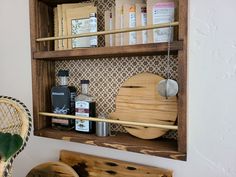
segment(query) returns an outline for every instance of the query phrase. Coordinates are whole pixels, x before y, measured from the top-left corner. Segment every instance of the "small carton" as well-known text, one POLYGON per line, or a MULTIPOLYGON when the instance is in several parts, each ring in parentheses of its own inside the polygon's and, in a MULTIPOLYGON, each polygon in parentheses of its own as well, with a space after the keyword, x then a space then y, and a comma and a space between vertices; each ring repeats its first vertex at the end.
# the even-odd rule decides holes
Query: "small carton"
MULTIPOLYGON (((124 24, 123 20, 124 22, 123 13, 123 4, 127 1, 125 0, 115 0, 115 29, 120 29, 124 28, 124 24)), ((123 33, 117 33, 119 34, 115 34, 115 45, 118 46, 123 45, 123 33)))
MULTIPOLYGON (((174 21, 175 3, 173 0, 147 0, 147 20, 148 18, 147 24, 149 25, 153 25, 157 24, 173 22, 174 21)), ((148 30, 148 43, 158 43, 171 41, 173 38, 173 28, 167 27, 165 28, 160 28, 152 30, 148 30)))
MULTIPOLYGON (((146 4, 142 3, 143 4, 136 4, 136 23, 137 27, 143 26, 147 26, 147 11, 146 4)), ((146 44, 148 40, 147 37, 147 30, 142 30, 144 31, 137 31, 137 44, 146 44)))
MULTIPOLYGON (((136 26, 136 8, 135 4, 125 4, 123 5, 124 13, 124 28, 135 28, 136 26)), ((136 44, 137 39, 136 35, 136 31, 131 31, 133 32, 124 33, 124 45, 132 45, 136 44)))
MULTIPOLYGON (((128 15, 129 24, 128 22, 129 26, 127 27, 131 28, 135 28, 137 26, 136 23, 136 8, 135 4, 134 4, 130 6, 129 9, 129 17, 128 15)), ((129 34, 128 37, 129 41, 128 42, 129 45, 135 45, 137 41, 137 36, 135 35, 137 35, 136 31, 133 31, 128 33, 129 34)))
MULTIPOLYGON (((66 12, 67 27, 68 35, 74 35, 78 34, 87 33, 91 32, 90 25, 90 19, 89 17, 91 13, 97 13, 97 8, 91 5, 89 6, 80 7, 78 8, 68 9, 66 12)), ((85 37, 81 38, 78 38, 68 39, 68 49, 76 48, 81 47, 90 47, 91 41, 90 42, 91 37, 85 37)))
MULTIPOLYGON (((114 6, 110 12, 110 10, 106 11, 105 12, 105 31, 107 31, 114 30, 115 28, 115 10, 114 6)), ((113 34, 108 34, 110 35, 105 35, 105 46, 109 47, 111 46, 115 46, 115 35, 113 34)))
MULTIPOLYGON (((137 3, 142 3, 145 1, 143 0, 115 0, 115 28, 118 29, 122 29, 126 26, 130 26, 126 24, 125 23, 125 19, 124 17, 125 13, 129 13, 128 12, 124 10, 124 6, 125 4, 134 5, 137 3)), ((115 42, 116 46, 124 45, 124 33, 119 33, 115 35, 115 42)))
MULTIPOLYGON (((62 32, 61 32, 63 36, 67 36, 68 35, 67 28, 67 24, 66 11, 69 9, 77 8, 81 7, 90 6, 94 6, 94 3, 74 3, 70 4, 63 4, 61 5, 62 17, 62 32)), ((68 39, 63 39, 64 49, 68 49, 68 39)))

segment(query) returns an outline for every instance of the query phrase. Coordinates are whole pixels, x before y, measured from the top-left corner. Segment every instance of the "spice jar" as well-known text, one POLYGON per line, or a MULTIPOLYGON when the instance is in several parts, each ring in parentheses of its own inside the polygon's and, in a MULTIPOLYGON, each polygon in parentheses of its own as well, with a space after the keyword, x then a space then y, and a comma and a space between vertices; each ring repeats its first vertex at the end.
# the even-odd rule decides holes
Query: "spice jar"
MULTIPOLYGON (((96 122, 96 135, 101 137, 105 137, 109 135, 109 123, 105 122, 96 122)), ((97 117, 101 119, 106 119, 106 116, 103 114, 102 114, 97 117)))

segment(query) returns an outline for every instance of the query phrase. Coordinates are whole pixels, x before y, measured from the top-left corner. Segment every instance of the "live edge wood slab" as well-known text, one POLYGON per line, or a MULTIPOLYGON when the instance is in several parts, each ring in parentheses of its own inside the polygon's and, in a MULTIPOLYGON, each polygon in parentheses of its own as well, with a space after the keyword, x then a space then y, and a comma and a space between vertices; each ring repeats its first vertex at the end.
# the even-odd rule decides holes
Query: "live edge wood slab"
POLYGON ((160 138, 152 140, 143 140, 130 135, 125 133, 121 133, 114 135, 116 136, 100 137, 95 136, 97 135, 92 134, 86 135, 88 134, 83 134, 73 131, 68 131, 65 133, 64 131, 60 131, 50 128, 45 128, 34 132, 34 134, 39 136, 56 139, 59 139, 72 142, 76 142, 86 144, 103 147, 116 149, 118 150, 135 152, 150 155, 157 156, 174 159, 179 160, 186 160, 186 155, 187 154, 178 152, 177 143, 177 141, 173 140, 164 139, 160 138))
POLYGON ((47 162, 42 164, 41 164, 35 167, 28 173, 26 177, 79 177, 75 170, 70 166, 62 162, 47 162))
POLYGON ((60 161, 70 166, 78 173, 79 177, 113 177, 111 176, 118 177, 172 177, 172 171, 156 167, 146 166, 128 162, 117 160, 106 158, 89 155, 80 153, 63 150, 60 153, 60 161))

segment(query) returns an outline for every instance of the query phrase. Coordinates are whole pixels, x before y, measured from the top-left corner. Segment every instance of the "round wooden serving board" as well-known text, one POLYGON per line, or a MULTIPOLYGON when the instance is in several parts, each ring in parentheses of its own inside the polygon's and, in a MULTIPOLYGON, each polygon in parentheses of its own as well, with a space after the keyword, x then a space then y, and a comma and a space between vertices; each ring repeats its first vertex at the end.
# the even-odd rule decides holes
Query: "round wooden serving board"
POLYGON ((61 177, 79 177, 79 176, 75 171, 73 168, 66 164, 62 162, 48 162, 39 165, 35 167, 28 173, 26 177, 61 177))
MULTIPOLYGON (((172 125, 175 123, 177 116, 177 97, 170 97, 167 99, 159 95, 156 88, 158 84, 163 78, 157 75, 149 73, 142 73, 131 77, 123 83, 120 89, 116 98, 116 111, 110 114, 111 119, 128 121, 148 123, 152 123, 168 125, 172 125)), ((124 126, 127 131, 132 135, 144 139, 153 139, 162 136, 169 130, 165 129, 155 128, 136 126, 124 126)))

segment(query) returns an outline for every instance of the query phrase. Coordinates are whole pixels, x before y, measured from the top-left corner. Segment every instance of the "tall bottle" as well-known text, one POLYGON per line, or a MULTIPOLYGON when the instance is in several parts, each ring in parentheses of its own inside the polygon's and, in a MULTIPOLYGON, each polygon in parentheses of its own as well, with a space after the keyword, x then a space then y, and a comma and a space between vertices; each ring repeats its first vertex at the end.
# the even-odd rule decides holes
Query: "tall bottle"
MULTIPOLYGON (((68 86, 68 82, 69 72, 68 70, 61 70, 58 72, 58 76, 60 80, 60 82, 58 86, 54 86, 51 90, 52 112, 54 113, 59 114, 67 114, 74 115, 75 113, 75 104, 76 88, 72 86, 68 86)), ((74 128, 74 122, 76 122, 72 119, 66 119, 54 118, 53 116, 52 121, 52 127, 58 129, 65 130, 69 130, 74 128)))
MULTIPOLYGON (((97 32, 97 18, 96 13, 90 13, 89 22, 90 20, 90 32, 97 32)), ((97 47, 98 43, 98 39, 97 36, 91 36, 90 39, 90 47, 97 47)))
MULTIPOLYGON (((94 98, 90 95, 89 94, 89 80, 81 80, 81 89, 82 93, 78 95, 75 99, 75 114, 76 116, 89 117, 96 117, 96 104, 94 98)), ((93 121, 87 121, 79 120, 75 120, 75 130, 80 132, 89 133, 94 133, 95 131, 95 122, 93 121)))

